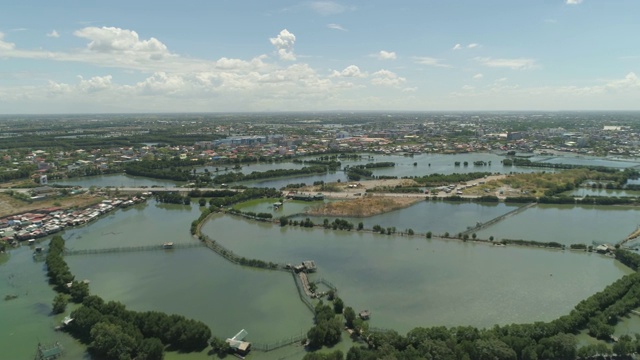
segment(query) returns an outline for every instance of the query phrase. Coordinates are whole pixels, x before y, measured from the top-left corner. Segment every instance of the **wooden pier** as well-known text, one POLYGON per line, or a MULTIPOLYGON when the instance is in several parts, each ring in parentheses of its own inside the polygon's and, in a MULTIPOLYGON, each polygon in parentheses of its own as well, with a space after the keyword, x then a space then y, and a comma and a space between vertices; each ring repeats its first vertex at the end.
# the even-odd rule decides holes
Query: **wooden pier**
POLYGON ((165 244, 150 245, 144 246, 122 247, 109 248, 95 249, 84 249, 78 250, 66 249, 63 256, 82 255, 102 254, 111 253, 136 252, 147 251, 161 250, 170 251, 180 249, 203 247, 205 246, 202 242, 193 243, 184 243, 182 244, 178 243, 174 243, 171 248, 166 248, 165 244))
POLYGON ((505 214, 499 216, 486 222, 478 224, 474 227, 461 232, 462 235, 469 235, 476 232, 495 224, 496 223, 503 220, 508 217, 515 215, 537 205, 537 203, 529 203, 511 211, 505 214))

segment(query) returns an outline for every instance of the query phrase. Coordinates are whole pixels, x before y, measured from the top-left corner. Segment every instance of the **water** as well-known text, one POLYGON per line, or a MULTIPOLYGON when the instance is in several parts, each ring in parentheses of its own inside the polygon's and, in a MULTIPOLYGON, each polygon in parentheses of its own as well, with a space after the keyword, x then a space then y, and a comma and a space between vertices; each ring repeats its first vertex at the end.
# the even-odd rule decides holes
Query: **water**
MULTIPOLYGON (((385 228, 395 226, 398 231, 412 229, 418 233, 425 233, 430 231, 434 234, 443 234, 447 232, 454 234, 467 230, 467 227, 474 227, 479 222, 485 222, 504 214, 517 208, 517 205, 510 205, 503 203, 482 203, 430 201, 421 201, 411 206, 388 213, 362 218, 352 218, 338 217, 349 221, 356 225, 361 221, 366 229, 371 229, 375 225, 379 225, 385 228)), ((314 223, 322 223, 326 217, 331 222, 337 217, 303 215, 296 218, 310 217, 314 223)))
MULTIPOLYGON (((395 237, 364 232, 282 227, 269 223, 257 223, 233 216, 216 215, 202 230, 243 257, 290 263, 313 259, 320 269, 313 278, 323 277, 335 284, 346 304, 358 311, 369 308, 373 314, 371 325, 405 332, 417 326, 446 325, 471 325, 484 327, 499 324, 551 320, 569 312, 576 304, 631 271, 613 260, 599 255, 512 247, 495 247, 471 242, 428 240, 423 237, 395 237)), ((89 279, 91 291, 108 300, 119 300, 135 311, 157 310, 180 314, 204 321, 218 337, 228 337, 245 327, 252 342, 272 342, 306 331, 312 325, 312 316, 299 300, 291 274, 246 268, 231 264, 205 247, 113 254, 68 256, 66 260, 77 279, 89 279)), ((55 293, 47 283, 43 263, 33 263, 28 246, 11 251, 9 259, 0 264, 0 295, 17 294, 18 299, 0 302, 0 345, 3 349, 3 358, 20 359, 33 356, 37 342, 62 341, 69 358, 83 359, 84 347, 65 334, 52 331, 63 316, 48 316, 55 293)), ((114 212, 93 223, 63 232, 70 249, 87 249, 160 244, 164 242, 196 243, 189 233, 189 225, 199 214, 199 206, 165 205, 152 201, 114 212)), ((421 229, 426 214, 434 230, 443 222, 442 229, 458 229, 469 221, 493 217, 510 210, 506 205, 460 204, 421 202, 416 207, 381 216, 379 223, 401 229, 400 220, 415 229, 421 229)), ((613 234, 620 227, 615 218, 637 215, 632 208, 617 212, 617 206, 581 221, 592 226, 597 218, 604 217, 603 230, 613 234)), ((564 224, 572 224, 574 210, 584 219, 588 207, 555 209, 555 217, 564 217, 564 224)), ((206 355, 169 353, 167 359, 203 359, 206 355)), ((299 358, 300 348, 291 347, 273 356, 299 358)), ((545 227, 520 228, 521 235, 530 231, 536 239, 546 231, 545 227)), ((567 232, 563 227, 555 230, 567 232)))
MULTIPOLYGON (((448 154, 419 154, 412 157, 399 155, 370 155, 374 158, 369 158, 369 154, 364 154, 362 159, 355 160, 349 159, 339 159, 343 167, 348 166, 362 165, 374 162, 394 162, 396 166, 385 168, 374 168, 370 169, 375 176, 395 176, 399 177, 410 176, 422 176, 437 173, 444 174, 478 172, 503 173, 525 173, 545 171, 550 173, 550 169, 532 168, 512 166, 507 168, 500 163, 504 157, 494 154, 488 153, 448 154), (480 161, 491 162, 491 166, 474 166, 473 161, 480 161), (456 161, 461 162, 461 166, 455 166, 456 161), (462 166, 466 160, 469 166, 462 166)), ((341 171, 318 175, 271 179, 243 182, 244 185, 255 187, 281 188, 290 183, 303 183, 310 185, 317 181, 332 182, 340 181, 344 182, 348 181, 345 173, 341 171)), ((285 164, 279 163, 277 168, 287 168, 285 164)))
MULTIPOLYGON (((587 166, 599 166, 623 169, 626 168, 630 168, 640 166, 640 162, 631 160, 620 160, 608 158, 604 158, 584 156, 561 156, 544 159, 541 162, 553 164, 565 164, 587 166)), ((535 162, 535 159, 531 160, 535 162)))
MULTIPOLYGON (((38 342, 49 344, 58 341, 63 345, 67 359, 84 359, 84 347, 66 334, 54 331, 54 327, 60 324, 65 314, 51 316, 51 306, 55 293, 48 284, 43 263, 34 263, 32 259, 32 250, 25 246, 18 249, 11 250, 10 259, 4 264, 0 265, 0 345, 3 359, 32 359, 35 355, 38 342), (18 295, 16 299, 5 301, 5 295, 18 295)), ((66 310, 70 311, 69 305, 66 310)))
POLYGON ((169 180, 156 179, 120 174, 107 174, 109 175, 104 175, 85 177, 67 179, 52 181, 54 183, 62 185, 80 186, 86 188, 93 186, 98 187, 105 187, 109 186, 114 187, 141 187, 145 186, 150 187, 154 186, 167 187, 173 187, 183 183, 169 180))
POLYGON ((567 245, 578 243, 589 245, 593 242, 614 244, 624 239, 637 228, 640 215, 640 209, 626 206, 550 205, 538 205, 508 218, 476 233, 481 238, 487 238, 493 235, 496 240, 505 239, 517 239, 532 240, 544 242, 556 242, 567 245))
POLYGON ((273 342, 307 331, 312 325, 312 315, 298 298, 293 279, 289 273, 251 269, 233 265, 207 248, 193 248, 170 251, 156 251, 100 255, 72 256, 66 257, 72 272, 78 277, 91 279, 91 290, 105 299, 121 301, 131 309, 141 311, 154 310, 179 314, 202 321, 211 327, 212 333, 222 338, 231 337, 243 328, 249 332, 251 341, 265 343, 273 342))
POLYGON ((371 325, 405 332, 417 326, 448 325, 470 325, 484 327, 498 324, 551 320, 569 312, 579 301, 600 290, 630 270, 609 258, 605 258, 598 255, 514 247, 496 247, 468 242, 433 240, 429 241, 422 237, 392 237, 362 232, 350 232, 287 227, 283 228, 267 223, 255 225, 239 217, 219 216, 204 226, 203 231, 242 256, 286 263, 295 263, 312 258, 318 266, 318 276, 326 278, 335 284, 346 304, 357 310, 370 309, 373 313, 371 325))
POLYGON ((566 192, 561 195, 580 197, 589 196, 595 196, 618 197, 636 197, 640 196, 640 191, 627 190, 611 189, 582 188, 578 188, 571 191, 566 192))
MULTIPOLYGON (((377 168, 371 169, 376 176, 422 176, 435 173, 447 174, 475 172, 508 173, 555 172, 551 169, 532 167, 502 166, 501 162, 505 157, 491 153, 445 154, 429 154, 425 153, 412 156, 369 154, 361 154, 362 158, 357 160, 347 159, 340 159, 342 167, 360 165, 373 162, 395 162, 396 166, 388 168, 377 168), (473 161, 480 161, 491 162, 491 166, 474 166, 473 161), (461 166, 455 166, 454 162, 460 162, 461 166), (463 166, 466 160, 469 165, 463 166)), ((111 174, 107 175, 59 180, 55 182, 59 184, 87 187, 95 186, 100 187, 112 186, 117 187, 165 186, 170 187, 182 184, 174 181, 130 176, 123 174, 111 174)), ((310 186, 314 181, 335 182, 339 180, 343 182, 348 180, 343 170, 326 174, 269 179, 241 182, 242 185, 257 187, 281 188, 290 183, 305 183, 310 186)), ((578 165, 606 166, 610 167, 621 168, 640 166, 640 162, 629 160, 621 160, 591 157, 533 157, 531 161, 541 161, 551 163, 562 163, 578 165)), ((219 173, 238 171, 246 174, 255 171, 261 172, 276 169, 299 169, 308 165, 289 162, 275 162, 271 163, 243 164, 240 170, 234 170, 232 164, 218 165, 219 173)), ((216 166, 198 167, 198 172, 203 172, 206 167, 214 176, 216 166)), ((300 159, 314 159, 318 156, 308 156, 300 159)))
POLYGON ((165 242, 184 243, 191 243, 195 241, 189 231, 190 222, 200 217, 200 210, 196 203, 190 206, 158 203, 151 199, 148 203, 134 206, 111 213, 89 225, 65 230, 63 236, 66 241, 66 247, 73 250, 109 248, 152 245, 160 245, 165 242))

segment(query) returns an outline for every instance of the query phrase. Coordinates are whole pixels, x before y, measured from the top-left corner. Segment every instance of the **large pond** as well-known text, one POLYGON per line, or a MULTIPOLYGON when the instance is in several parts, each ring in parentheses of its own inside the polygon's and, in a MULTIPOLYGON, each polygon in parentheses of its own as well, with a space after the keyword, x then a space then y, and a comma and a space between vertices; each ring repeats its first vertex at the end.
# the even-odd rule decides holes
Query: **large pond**
POLYGON ((556 242, 567 245, 578 243, 590 245, 594 242, 614 244, 624 239, 637 228, 640 215, 640 209, 635 207, 619 206, 611 206, 537 205, 522 212, 507 218, 487 228, 476 233, 481 238, 488 238, 493 235, 496 240, 505 239, 517 239, 532 240, 544 242, 556 242))
POLYGON ((427 240, 423 237, 393 237, 362 232, 281 227, 267 223, 256 224, 239 217, 218 216, 203 227, 203 231, 241 256, 285 263, 294 263, 309 259, 315 260, 319 269, 317 277, 323 277, 334 283, 346 304, 358 310, 368 309, 373 312, 371 325, 405 332, 416 326, 445 325, 461 325, 488 326, 515 322, 546 321, 567 313, 581 300, 598 291, 630 270, 611 259, 592 254, 530 249, 518 247, 501 247, 456 241, 427 240))
MULTIPOLYGON (((320 271, 312 278, 324 278, 336 285, 346 304, 357 310, 369 309, 374 313, 370 325, 405 332, 416 326, 445 325, 472 325, 484 327, 499 324, 550 320, 567 313, 581 300, 602 289, 631 270, 610 259, 596 254, 555 251, 508 246, 502 247, 458 241, 428 240, 423 237, 389 236, 364 232, 282 227, 269 223, 258 223, 231 216, 217 215, 203 226, 204 232, 242 256, 294 264, 311 258, 317 262, 320 271)), ((205 247, 149 251, 67 256, 66 260, 77 278, 90 280, 91 291, 108 300, 118 300, 135 310, 157 310, 180 314, 205 321, 217 336, 227 337, 244 328, 249 332, 251 341, 261 343, 277 341, 305 331, 311 326, 312 316, 299 299, 290 274, 234 266, 205 247)), ((49 316, 54 293, 47 283, 43 263, 34 262, 27 246, 11 251, 8 260, 0 263, 0 295, 18 295, 17 299, 2 302, 0 314, 0 344, 7 359, 33 358, 37 342, 62 341, 69 358, 83 359, 84 348, 68 336, 52 331, 63 315, 49 316)), ((199 206, 167 205, 152 201, 117 211, 83 227, 66 230, 63 234, 70 249, 93 249, 161 244, 169 240, 177 244, 198 244, 189 233, 189 223, 199 215, 199 206)), ((410 227, 420 231, 459 231, 467 225, 503 214, 513 208, 504 205, 462 204, 438 202, 419 202, 415 207, 388 214, 379 221, 383 226, 410 227)), ((555 213, 570 225, 574 211, 591 211, 579 206, 555 213)), ((547 225, 520 229, 521 233, 531 231, 535 239, 544 237, 547 225)), ((202 359, 202 354, 185 355, 169 354, 168 359, 202 359)), ((612 235, 622 225, 610 221, 606 227, 612 235)), ((637 215, 632 208, 610 218, 637 215)), ((583 224, 599 224, 588 216, 583 224)))
MULTIPOLYGON (((396 231, 411 229, 418 233, 425 233, 430 232, 441 235, 447 232, 454 234, 464 231, 471 227, 475 227, 478 222, 484 223, 515 209, 519 206, 502 203, 481 203, 433 201, 420 201, 412 206, 387 213, 361 218, 339 217, 352 222, 355 226, 361 221, 366 229, 370 229, 377 225, 384 227, 396 227, 396 231)), ((322 223, 325 218, 331 221, 337 217, 299 215, 298 219, 309 217, 316 223, 322 223)))

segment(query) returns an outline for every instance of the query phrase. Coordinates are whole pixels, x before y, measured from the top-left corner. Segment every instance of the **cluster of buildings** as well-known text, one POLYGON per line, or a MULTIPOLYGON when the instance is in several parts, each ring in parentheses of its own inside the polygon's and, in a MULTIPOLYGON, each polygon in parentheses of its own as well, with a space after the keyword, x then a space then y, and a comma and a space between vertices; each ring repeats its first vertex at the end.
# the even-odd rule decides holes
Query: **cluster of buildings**
POLYGON ((104 200, 100 203, 81 210, 68 209, 64 210, 58 207, 44 208, 36 211, 10 216, 0 219, 0 240, 4 241, 15 246, 21 241, 35 242, 35 239, 42 237, 61 231, 65 228, 71 226, 78 226, 95 220, 100 216, 114 210, 119 207, 127 207, 137 203, 145 201, 145 197, 134 197, 130 199, 123 199, 117 198, 109 200, 104 200))
MULTIPOLYGON (((633 119, 612 115, 575 113, 515 114, 485 113, 475 114, 418 113, 414 114, 278 114, 246 115, 228 116, 224 122, 199 118, 182 121, 178 119, 154 120, 149 123, 133 120, 129 130, 124 122, 118 126, 95 128, 100 122, 89 122, 97 137, 107 138, 128 134, 145 135, 152 126, 170 129, 181 135, 198 139, 188 145, 161 145, 149 142, 141 146, 103 146, 99 148, 69 149, 38 148, 28 149, 0 149, 0 173, 28 166, 33 178, 37 183, 46 174, 50 180, 66 177, 92 175, 121 171, 123 162, 174 158, 189 159, 202 159, 222 164, 238 162, 248 157, 265 161, 308 155, 348 152, 365 152, 391 154, 444 153, 456 153, 498 151, 537 152, 571 152, 591 155, 640 156, 640 132, 633 125, 633 119)), ((93 137, 89 132, 80 134, 65 122, 64 136, 93 137)))

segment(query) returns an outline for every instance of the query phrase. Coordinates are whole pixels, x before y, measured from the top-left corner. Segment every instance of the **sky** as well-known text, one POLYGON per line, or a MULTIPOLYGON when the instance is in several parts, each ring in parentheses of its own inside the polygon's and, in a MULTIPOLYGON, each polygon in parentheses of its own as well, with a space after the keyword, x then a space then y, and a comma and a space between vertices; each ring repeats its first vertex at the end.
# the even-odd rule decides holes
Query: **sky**
POLYGON ((81 0, 39 1, 22 0, 6 2, 0 11, 0 114, 318 111, 626 110, 640 110, 640 0, 438 0, 284 1, 280 0, 90 1, 81 0))

